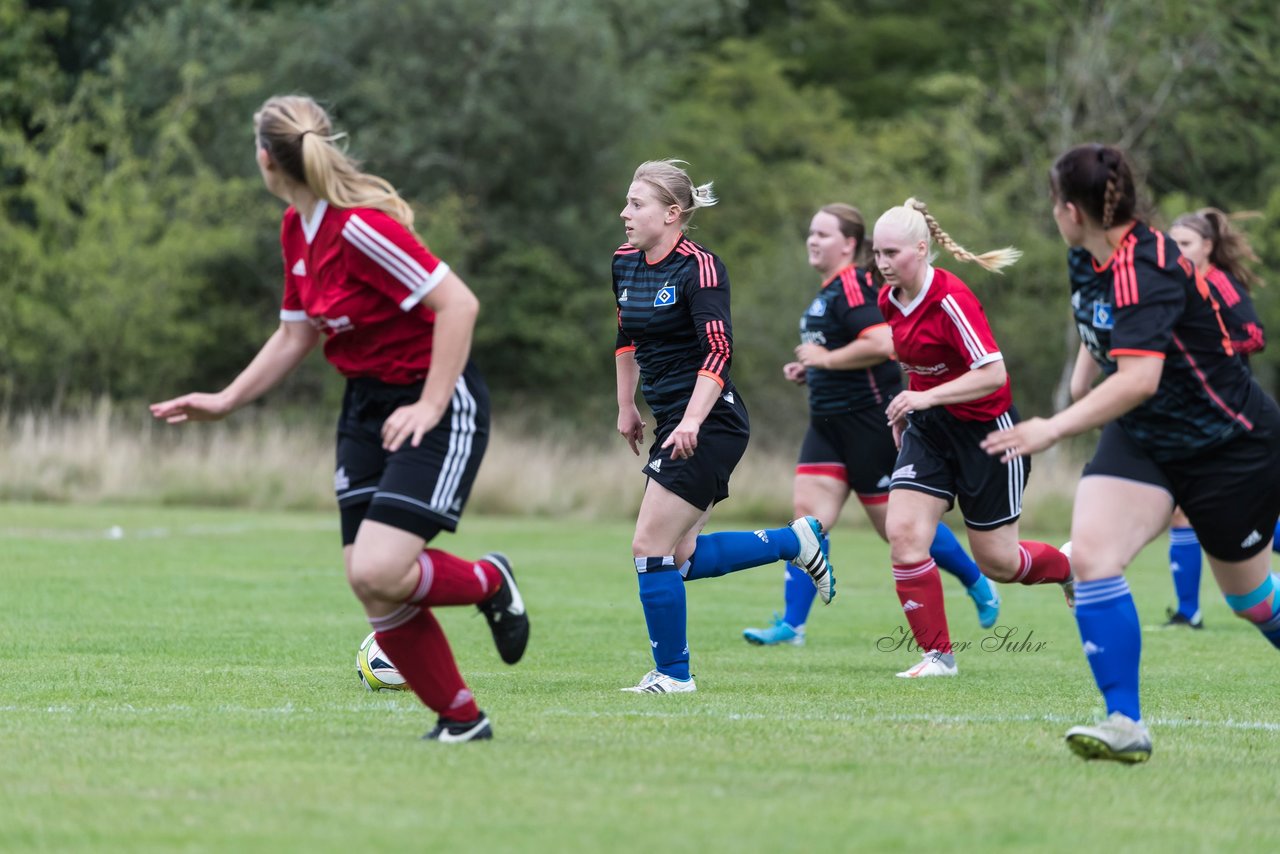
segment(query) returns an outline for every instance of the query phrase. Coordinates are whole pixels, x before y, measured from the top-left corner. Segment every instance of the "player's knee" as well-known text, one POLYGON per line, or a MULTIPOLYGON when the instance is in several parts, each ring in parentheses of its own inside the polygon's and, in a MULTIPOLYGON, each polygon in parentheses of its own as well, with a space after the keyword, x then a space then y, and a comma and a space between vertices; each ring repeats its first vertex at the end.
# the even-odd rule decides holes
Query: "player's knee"
POLYGON ((974 559, 982 573, 987 577, 998 582, 1005 583, 1013 581, 1018 574, 1021 565, 1019 556, 1016 551, 1012 555, 1000 554, 984 554, 975 548, 974 559))
POLYGON ((1280 587, 1273 576, 1268 574, 1264 581, 1255 589, 1249 593, 1241 595, 1223 594, 1226 602, 1236 616, 1256 624, 1266 624, 1275 620, 1280 612, 1280 587))
POLYGON ((362 602, 379 601, 396 601, 403 585, 407 567, 392 564, 386 559, 375 554, 363 553, 357 549, 352 555, 348 565, 347 578, 352 591, 362 602))

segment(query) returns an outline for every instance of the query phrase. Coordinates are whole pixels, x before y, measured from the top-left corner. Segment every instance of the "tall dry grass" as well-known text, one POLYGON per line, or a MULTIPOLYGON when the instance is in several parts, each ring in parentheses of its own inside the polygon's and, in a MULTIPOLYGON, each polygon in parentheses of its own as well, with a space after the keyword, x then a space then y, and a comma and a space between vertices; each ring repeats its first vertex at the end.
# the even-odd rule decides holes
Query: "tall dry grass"
MULTIPOLYGON (((80 412, 57 415, 26 413, 0 418, 0 500, 54 502, 226 506, 266 509, 333 509, 333 426, 312 420, 289 420, 249 410, 225 422, 174 427, 152 421, 144 407, 124 408, 105 402, 80 412)), ((598 439, 561 435, 531 435, 527 430, 508 430, 494 434, 468 507, 470 513, 591 519, 634 517, 643 490, 642 459, 632 456, 621 441, 602 445, 598 439)), ((716 520, 768 524, 790 517, 794 452, 769 452, 754 443, 732 478, 732 499, 717 510, 716 520)), ((1024 516, 1027 526, 1065 530, 1079 464, 1065 453, 1037 458, 1024 516)), ((846 511, 842 524, 865 525, 861 512, 846 511)))

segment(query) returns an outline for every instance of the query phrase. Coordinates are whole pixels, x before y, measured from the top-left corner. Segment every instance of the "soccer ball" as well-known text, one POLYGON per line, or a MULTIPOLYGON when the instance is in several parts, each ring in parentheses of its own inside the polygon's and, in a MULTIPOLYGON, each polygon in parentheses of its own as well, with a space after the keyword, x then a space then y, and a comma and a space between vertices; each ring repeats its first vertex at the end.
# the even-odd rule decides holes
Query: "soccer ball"
POLYGON ((375 639, 375 633, 371 632, 361 644, 356 654, 356 670, 361 682, 368 691, 400 691, 409 690, 408 684, 375 639))

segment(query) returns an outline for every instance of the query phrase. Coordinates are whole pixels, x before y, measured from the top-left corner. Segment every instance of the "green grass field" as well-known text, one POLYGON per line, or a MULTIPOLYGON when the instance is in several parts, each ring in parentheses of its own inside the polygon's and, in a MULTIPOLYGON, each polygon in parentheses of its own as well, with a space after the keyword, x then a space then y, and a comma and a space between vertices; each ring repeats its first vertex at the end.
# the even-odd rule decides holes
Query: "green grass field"
MULTIPOLYGON (((895 680, 915 654, 875 648, 903 622, 880 541, 865 530, 838 530, 833 542, 839 597, 812 617, 807 648, 754 648, 741 641, 741 628, 760 624, 780 602, 780 567, 763 568, 689 586, 690 636, 699 691, 689 696, 620 694, 651 667, 628 549, 630 526, 472 517, 446 547, 471 557, 497 547, 512 556, 534 623, 529 655, 514 669, 502 665, 474 608, 441 612, 460 662, 496 731, 493 742, 449 747, 417 740, 435 720, 411 695, 366 693, 353 672, 354 651, 368 629, 341 573, 335 516, 136 508, 0 505, 0 658, 0 850, 101 851, 461 851, 1212 850, 1273 850, 1280 744, 1276 653, 1205 584, 1205 632, 1154 629, 1144 634, 1144 712, 1154 731, 1155 753, 1146 766, 1083 763, 1064 749, 1064 729, 1089 718, 1099 702, 1058 589, 1006 588, 1002 623, 1040 649, 984 651, 972 607, 954 579, 945 578, 954 640, 971 642, 956 680, 895 680)), ((1129 575, 1145 625, 1158 626, 1171 591, 1160 543, 1147 550, 1129 575)))

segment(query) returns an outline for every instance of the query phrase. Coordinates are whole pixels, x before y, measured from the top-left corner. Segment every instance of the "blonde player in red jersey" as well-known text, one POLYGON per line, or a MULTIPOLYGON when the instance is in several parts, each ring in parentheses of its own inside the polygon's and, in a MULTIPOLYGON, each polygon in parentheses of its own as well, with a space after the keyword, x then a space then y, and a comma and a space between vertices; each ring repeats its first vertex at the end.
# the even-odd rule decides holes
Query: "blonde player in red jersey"
POLYGON ((494 552, 472 562, 426 545, 442 530, 455 531, 488 441, 488 390, 468 356, 479 303, 461 279, 423 245, 413 232, 413 211, 388 182, 363 172, 339 147, 327 113, 312 99, 297 95, 270 98, 254 116, 257 161, 266 189, 287 203, 281 234, 286 274, 279 327, 239 376, 220 392, 188 394, 150 406, 154 417, 173 423, 220 419, 267 392, 292 371, 323 338, 325 357, 348 379, 338 430, 335 490, 339 507, 347 577, 383 648, 422 702, 438 714, 437 726, 424 737, 441 743, 491 739, 493 729, 460 674, 432 606, 475 604, 487 618, 500 656, 511 665, 521 658, 528 640, 528 618, 507 558, 494 552))
POLYGON ((989 432, 1018 423, 1008 375, 980 301, 958 277, 931 265, 930 243, 935 239, 958 260, 977 263, 985 269, 998 270, 1016 261, 1020 253, 1010 248, 975 256, 956 243, 916 199, 883 213, 874 228, 873 247, 876 266, 885 280, 877 301, 891 329, 895 352, 909 379, 908 389, 895 396, 885 410, 901 450, 891 480, 886 525, 897 592, 923 660, 897 676, 908 678, 956 675, 938 570, 929 548, 943 514, 958 502, 966 524, 971 553, 984 574, 993 580, 1030 585, 1050 582, 1070 584, 1068 557, 1046 543, 1018 540, 1018 523, 1029 466, 1019 459, 1006 462, 990 457, 979 445, 989 432))

